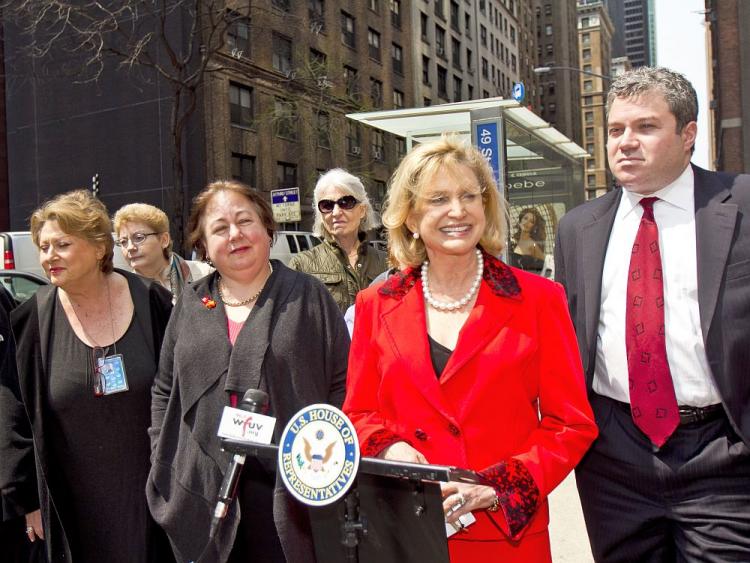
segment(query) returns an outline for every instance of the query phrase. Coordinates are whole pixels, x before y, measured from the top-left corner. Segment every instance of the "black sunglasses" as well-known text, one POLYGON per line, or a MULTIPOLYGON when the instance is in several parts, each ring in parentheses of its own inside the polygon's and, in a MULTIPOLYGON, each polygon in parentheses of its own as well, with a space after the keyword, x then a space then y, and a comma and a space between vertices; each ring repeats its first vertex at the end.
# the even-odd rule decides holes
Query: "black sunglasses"
POLYGON ((318 208, 321 213, 326 214, 331 213, 337 204, 342 210, 352 210, 359 202, 354 196, 346 195, 337 200, 323 199, 318 202, 318 208))

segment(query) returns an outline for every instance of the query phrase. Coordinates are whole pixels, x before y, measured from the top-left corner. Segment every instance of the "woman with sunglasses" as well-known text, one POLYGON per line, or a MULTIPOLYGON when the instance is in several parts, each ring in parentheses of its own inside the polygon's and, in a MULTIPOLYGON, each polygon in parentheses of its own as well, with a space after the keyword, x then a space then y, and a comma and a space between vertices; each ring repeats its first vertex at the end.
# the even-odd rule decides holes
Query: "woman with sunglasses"
POLYGON ((444 518, 458 531, 448 541, 451 562, 492 561, 550 563, 547 496, 574 467, 597 434, 586 392, 575 336, 561 286, 543 278, 508 266, 495 257, 502 252, 507 232, 505 207, 487 162, 477 148, 450 137, 419 145, 404 157, 393 176, 383 220, 387 228, 391 254, 405 269, 380 284, 358 294, 344 409, 356 427, 362 455, 402 461, 464 467, 479 472, 483 484, 446 483, 442 486, 444 518))
POLYGON ((3 495, 3 508, 25 515, 28 542, 43 541, 49 562, 159 562, 172 560, 166 537, 149 515, 145 492, 150 453, 148 435, 151 388, 156 374, 162 340, 171 310, 170 293, 158 284, 129 272, 113 269, 112 225, 106 207, 88 191, 78 190, 55 197, 31 214, 30 233, 39 251, 40 263, 52 284, 40 287, 35 296, 11 312, 12 329, 17 346, 18 375, 0 380, 0 489, 3 495))
POLYGON ((156 206, 140 203, 133 203, 122 207, 114 214, 115 243, 121 250, 124 257, 136 273, 158 282, 172 293, 173 304, 182 292, 185 284, 201 278, 211 272, 211 267, 204 263, 186 260, 172 251, 172 242, 169 232, 169 222, 166 214, 156 206))
POLYGON ((314 218, 313 232, 323 239, 323 243, 309 250, 296 254, 289 263, 289 267, 312 275, 322 281, 330 292, 343 314, 354 302, 356 294, 371 283, 381 273, 387 269, 387 255, 367 244, 365 235, 367 231, 378 226, 364 186, 358 178, 342 169, 332 169, 320 177, 314 189, 314 218))

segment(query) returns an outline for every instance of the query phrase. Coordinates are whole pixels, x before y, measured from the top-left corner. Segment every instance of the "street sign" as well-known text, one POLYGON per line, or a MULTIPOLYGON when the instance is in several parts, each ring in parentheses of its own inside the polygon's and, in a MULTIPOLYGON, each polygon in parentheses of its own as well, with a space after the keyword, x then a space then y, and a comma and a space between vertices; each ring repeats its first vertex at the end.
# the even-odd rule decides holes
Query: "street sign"
POLYGON ((501 146, 498 131, 498 124, 496 120, 491 122, 479 123, 474 123, 475 131, 474 139, 479 149, 490 165, 493 171, 493 175, 496 183, 500 188, 500 158, 501 146))
POLYGON ((519 103, 521 103, 525 96, 525 85, 521 82, 517 82, 519 83, 514 83, 512 90, 512 98, 519 103))
POLYGON ((301 221, 301 214, 299 192, 299 188, 295 187, 285 189, 271 190, 271 202, 274 219, 277 223, 292 222, 297 222, 301 221))

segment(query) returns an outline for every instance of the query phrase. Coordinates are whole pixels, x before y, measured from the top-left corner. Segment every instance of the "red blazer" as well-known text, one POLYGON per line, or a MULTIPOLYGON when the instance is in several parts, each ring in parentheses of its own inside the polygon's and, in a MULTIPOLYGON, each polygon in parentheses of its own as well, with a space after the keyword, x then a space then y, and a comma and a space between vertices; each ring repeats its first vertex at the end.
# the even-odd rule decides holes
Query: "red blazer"
POLYGON ((478 470, 493 481, 501 501, 501 512, 476 511, 477 523, 453 537, 462 540, 518 540, 523 533, 546 532, 548 517, 546 498, 578 462, 598 433, 587 399, 580 358, 562 287, 541 277, 512 268, 485 253, 485 270, 476 303, 461 331, 458 342, 439 380, 432 366, 427 338, 425 308, 419 267, 394 274, 382 285, 359 292, 356 305, 356 315, 348 369, 347 394, 343 408, 357 429, 363 456, 374 456, 391 443, 403 439, 422 452, 430 463, 451 465, 478 470))

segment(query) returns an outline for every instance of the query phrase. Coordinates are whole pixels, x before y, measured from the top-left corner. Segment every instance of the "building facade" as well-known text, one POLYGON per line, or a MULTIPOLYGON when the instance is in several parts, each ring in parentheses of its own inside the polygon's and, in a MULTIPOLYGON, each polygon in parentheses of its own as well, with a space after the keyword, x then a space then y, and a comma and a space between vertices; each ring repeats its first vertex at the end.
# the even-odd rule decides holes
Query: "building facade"
POLYGON ((581 105, 582 127, 584 134, 584 147, 591 156, 585 160, 585 187, 587 198, 591 199, 604 194, 611 186, 612 178, 608 168, 606 145, 607 138, 606 123, 606 97, 611 75, 611 42, 613 27, 602 1, 579 0, 578 11, 579 59, 581 68, 584 72, 579 75, 581 87, 581 105))
POLYGON ((613 25, 614 31, 613 57, 628 57, 633 67, 654 65, 655 60, 653 11, 652 0, 605 0, 604 2, 613 25))

